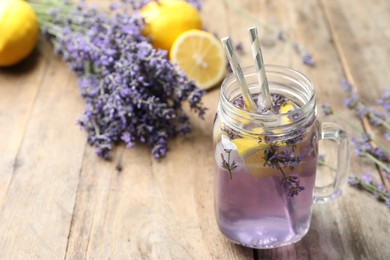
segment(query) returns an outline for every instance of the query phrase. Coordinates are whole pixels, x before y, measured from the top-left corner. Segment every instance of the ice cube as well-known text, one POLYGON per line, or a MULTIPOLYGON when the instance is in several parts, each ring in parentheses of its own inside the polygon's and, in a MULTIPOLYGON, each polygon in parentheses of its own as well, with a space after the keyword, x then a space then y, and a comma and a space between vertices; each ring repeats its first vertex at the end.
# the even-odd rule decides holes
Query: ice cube
POLYGON ((225 161, 226 161, 230 158, 230 161, 228 163, 232 164, 234 161, 237 165, 238 164, 237 168, 233 170, 233 172, 237 170, 239 170, 239 168, 243 167, 244 163, 243 159, 238 155, 236 148, 236 146, 229 140, 231 146, 227 146, 232 148, 234 145, 234 149, 226 149, 222 143, 222 139, 221 137, 221 142, 216 145, 215 150, 215 155, 214 153, 216 163, 218 168, 225 171, 227 170, 223 168, 222 154, 225 161), (229 156, 229 152, 230 153, 230 157, 229 156))
POLYGON ((225 150, 237 150, 237 146, 233 143, 230 140, 228 136, 224 135, 221 136, 221 141, 222 145, 225 150))

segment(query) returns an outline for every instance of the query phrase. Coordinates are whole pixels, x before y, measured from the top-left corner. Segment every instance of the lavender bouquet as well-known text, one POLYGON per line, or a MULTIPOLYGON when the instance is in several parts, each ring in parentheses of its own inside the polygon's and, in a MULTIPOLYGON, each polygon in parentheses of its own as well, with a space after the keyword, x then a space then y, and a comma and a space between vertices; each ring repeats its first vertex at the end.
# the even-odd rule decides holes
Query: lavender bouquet
POLYGON ((105 13, 94 8, 87 7, 83 1, 75 5, 71 1, 55 0, 28 0, 38 16, 42 35, 54 46, 54 50, 68 65, 72 71, 79 79, 79 87, 81 95, 85 102, 85 110, 78 123, 87 132, 89 144, 95 147, 98 156, 108 159, 110 150, 119 142, 124 142, 127 147, 131 147, 138 143, 144 143, 151 147, 151 151, 155 158, 161 158, 165 156, 167 151, 167 141, 178 135, 185 135, 191 131, 191 126, 189 120, 183 109, 183 102, 187 102, 191 110, 202 118, 206 110, 200 102, 204 91, 200 89, 174 64, 169 61, 165 51, 154 49, 141 32, 144 25, 143 19, 134 11, 147 1, 124 1, 110 5, 110 12, 105 13))

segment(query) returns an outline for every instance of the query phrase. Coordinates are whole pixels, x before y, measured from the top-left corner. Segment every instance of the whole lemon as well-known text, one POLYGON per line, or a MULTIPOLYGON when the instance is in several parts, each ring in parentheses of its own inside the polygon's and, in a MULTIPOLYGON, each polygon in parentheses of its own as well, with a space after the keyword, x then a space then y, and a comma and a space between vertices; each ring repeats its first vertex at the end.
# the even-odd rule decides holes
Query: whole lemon
POLYGON ((28 3, 21 0, 1 0, 0 3, 0 66, 10 66, 16 64, 30 54, 35 45, 39 32, 39 28, 36 15, 28 3))
POLYGON ((161 0, 160 2, 152 1, 142 8, 140 12, 145 19, 146 25, 143 31, 143 34, 151 37, 154 47, 166 50, 170 50, 171 47, 176 38, 182 33, 191 29, 202 29, 202 24, 200 14, 192 5, 182 0, 161 0))

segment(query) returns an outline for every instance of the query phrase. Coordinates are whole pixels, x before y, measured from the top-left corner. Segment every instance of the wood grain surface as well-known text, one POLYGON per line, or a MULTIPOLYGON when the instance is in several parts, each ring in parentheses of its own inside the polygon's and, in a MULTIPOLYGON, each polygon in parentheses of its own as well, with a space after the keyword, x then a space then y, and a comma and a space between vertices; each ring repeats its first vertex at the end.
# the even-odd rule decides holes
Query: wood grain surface
MULTIPOLYGON (((347 186, 339 199, 326 204, 314 205, 311 227, 307 235, 298 243, 277 249, 255 250, 236 245, 225 239, 219 231, 214 217, 213 186, 214 158, 212 148, 212 125, 219 96, 219 87, 209 91, 202 100, 209 109, 204 121, 191 114, 193 129, 191 135, 170 141, 168 156, 162 160, 155 160, 147 147, 140 145, 130 149, 120 146, 113 150, 111 162, 99 159, 92 148, 86 144, 86 134, 75 124, 85 108, 78 91, 77 80, 62 61, 54 55, 51 46, 40 39, 34 52, 27 60, 12 68, 0 69, 0 259, 317 259, 390 259, 390 212, 383 203, 378 202, 369 194, 347 186)), ((247 27, 259 26, 265 62, 292 67, 306 74, 312 81, 316 89, 319 104, 328 103, 343 116, 363 128, 363 124, 353 114, 342 107, 342 101, 345 96, 339 85, 341 79, 348 78, 368 104, 373 104, 390 82, 390 2, 386 0, 298 0, 294 1, 276 0, 205 0, 202 14, 203 21, 209 31, 217 33, 220 37, 229 35, 235 43, 243 43, 246 51, 240 58, 241 65, 252 65, 247 27), (314 67, 305 66, 288 42, 275 41, 275 33, 265 30, 260 21, 269 23, 287 32, 291 38, 313 54, 316 63, 314 67)), ((380 174, 371 164, 352 155, 350 175, 372 172, 380 182, 380 174)), ((334 163, 333 144, 324 143, 321 148, 334 163)), ((330 118, 339 123, 353 136, 354 131, 346 122, 330 118)), ((319 175, 324 174, 325 169, 319 169, 319 175)), ((105 1, 94 1, 104 6, 105 1)))

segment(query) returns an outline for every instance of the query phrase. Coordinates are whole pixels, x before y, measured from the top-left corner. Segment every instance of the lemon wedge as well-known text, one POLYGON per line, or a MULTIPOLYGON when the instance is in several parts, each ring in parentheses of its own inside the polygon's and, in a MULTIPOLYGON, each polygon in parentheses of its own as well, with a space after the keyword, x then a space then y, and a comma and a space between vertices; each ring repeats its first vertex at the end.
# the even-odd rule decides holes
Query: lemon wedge
POLYGON ((206 90, 214 86, 222 80, 225 74, 226 68, 226 57, 222 46, 220 42, 213 34, 199 30, 190 30, 181 34, 174 42, 170 51, 170 58, 173 62, 177 63, 190 79, 194 80, 198 86, 206 90))

